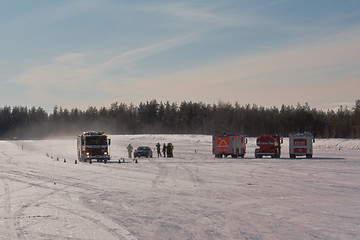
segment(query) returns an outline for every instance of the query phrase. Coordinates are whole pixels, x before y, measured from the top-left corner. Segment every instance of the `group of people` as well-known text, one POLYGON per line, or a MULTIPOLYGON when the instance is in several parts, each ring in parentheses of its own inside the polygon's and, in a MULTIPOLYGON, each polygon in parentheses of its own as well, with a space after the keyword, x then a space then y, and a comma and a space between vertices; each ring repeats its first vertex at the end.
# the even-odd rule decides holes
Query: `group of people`
MULTIPOLYGON (((160 156, 172 158, 173 156, 173 151, 174 147, 172 143, 168 143, 167 146, 164 142, 162 149, 162 153, 164 154, 161 154, 161 146, 159 142, 156 145, 156 146, 158 157, 162 157, 160 156)), ((128 153, 128 157, 131 158, 132 156, 133 147, 130 143, 127 147, 128 153)))
POLYGON ((162 157, 168 157, 172 158, 173 156, 173 151, 174 147, 172 143, 168 143, 167 146, 164 142, 162 149, 162 151, 163 155, 161 155, 161 146, 159 142, 156 145, 157 152, 158 156, 159 157, 164 156, 162 157))

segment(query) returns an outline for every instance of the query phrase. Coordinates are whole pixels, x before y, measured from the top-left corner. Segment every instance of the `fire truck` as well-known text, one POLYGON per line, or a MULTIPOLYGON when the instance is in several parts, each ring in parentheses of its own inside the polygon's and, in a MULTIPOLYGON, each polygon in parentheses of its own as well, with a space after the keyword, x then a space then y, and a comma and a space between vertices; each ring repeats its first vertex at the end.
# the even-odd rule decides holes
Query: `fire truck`
POLYGON ((256 143, 258 147, 258 148, 255 149, 255 157, 257 158, 261 158, 264 156, 271 156, 271 158, 280 158, 281 152, 281 145, 283 142, 283 138, 276 134, 272 134, 274 135, 263 135, 257 138, 256 143))
POLYGON ((290 134, 289 137, 289 152, 290 158, 296 158, 296 156, 306 156, 306 158, 312 158, 313 152, 313 148, 312 144, 316 141, 315 140, 310 132, 303 132, 305 133, 300 133, 290 134))
POLYGON ((78 160, 87 162, 92 163, 92 160, 96 159, 98 161, 104 161, 105 164, 109 159, 110 161, 109 146, 111 142, 111 141, 104 132, 88 131, 90 132, 84 132, 80 135, 77 138, 77 144, 78 160))
POLYGON ((213 138, 212 151, 216 158, 222 158, 222 156, 228 157, 227 156, 229 155, 233 157, 233 158, 237 157, 241 156, 240 157, 244 158, 246 151, 246 146, 247 140, 244 135, 228 134, 224 134, 222 135, 213 135, 213 138))

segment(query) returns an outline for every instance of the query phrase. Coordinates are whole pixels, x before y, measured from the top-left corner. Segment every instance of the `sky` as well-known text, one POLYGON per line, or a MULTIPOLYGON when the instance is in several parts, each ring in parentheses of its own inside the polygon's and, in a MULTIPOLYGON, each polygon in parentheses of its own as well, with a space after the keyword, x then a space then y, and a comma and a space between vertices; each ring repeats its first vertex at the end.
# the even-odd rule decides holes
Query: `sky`
POLYGON ((243 105, 250 104, 267 107, 308 103, 313 109, 337 109, 341 106, 352 108, 360 97, 360 0, 227 0, 223 1, 213 0, 134 1, 126 0, 68 0, 58 1, 36 0, 0 1, 0 107, 13 106, 42 107, 50 113, 55 106, 71 109, 76 108, 85 110, 89 107, 107 107, 116 102, 137 104, 151 100, 175 102, 189 101, 210 104, 224 102, 243 105))

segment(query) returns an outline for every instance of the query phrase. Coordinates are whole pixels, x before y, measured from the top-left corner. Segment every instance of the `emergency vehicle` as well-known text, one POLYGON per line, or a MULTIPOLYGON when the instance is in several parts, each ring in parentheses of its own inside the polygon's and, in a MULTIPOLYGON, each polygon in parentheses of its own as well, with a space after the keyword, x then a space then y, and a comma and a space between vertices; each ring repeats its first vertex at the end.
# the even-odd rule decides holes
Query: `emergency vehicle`
POLYGON ((104 161, 105 164, 109 159, 110 161, 109 146, 111 142, 111 141, 104 132, 91 131, 87 132, 84 132, 80 135, 77 138, 77 147, 78 157, 79 161, 87 161, 92 164, 92 160, 96 159, 98 161, 104 161))
POLYGON ((240 157, 244 158, 246 151, 246 146, 247 140, 245 136, 244 135, 228 134, 225 134, 221 135, 213 135, 213 138, 212 151, 216 158, 222 158, 222 156, 228 157, 227 156, 229 155, 233 157, 233 158, 237 157, 241 156, 240 157))
POLYGON ((300 133, 290 134, 289 137, 289 152, 290 158, 296 158, 296 156, 306 156, 306 158, 312 158, 313 154, 313 146, 312 146, 315 141, 312 134, 309 132, 303 132, 305 133, 300 133))
POLYGON ((256 143, 258 147, 258 148, 255 149, 255 157, 257 158, 261 158, 264 156, 271 156, 271 158, 280 158, 281 152, 281 145, 283 142, 283 138, 276 134, 272 134, 274 135, 263 135, 257 138, 256 143))

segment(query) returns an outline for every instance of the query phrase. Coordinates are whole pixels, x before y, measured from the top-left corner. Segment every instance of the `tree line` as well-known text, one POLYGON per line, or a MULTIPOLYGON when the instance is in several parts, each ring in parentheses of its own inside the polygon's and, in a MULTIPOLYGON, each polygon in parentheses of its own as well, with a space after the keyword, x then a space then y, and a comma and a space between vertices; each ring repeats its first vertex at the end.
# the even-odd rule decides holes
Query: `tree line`
POLYGON ((11 107, 7 106, 0 108, 0 137, 4 138, 23 137, 36 137, 76 135, 84 131, 92 130, 105 131, 110 134, 139 134, 143 133, 162 134, 207 134, 240 133, 250 136, 275 133, 285 136, 292 132, 310 131, 318 138, 360 138, 360 100, 355 100, 355 106, 351 109, 341 107, 335 111, 331 110, 324 111, 311 108, 308 104, 293 106, 282 105, 280 109, 276 107, 267 108, 255 105, 243 105, 220 102, 216 104, 209 104, 185 101, 180 103, 160 102, 153 100, 136 105, 115 102, 109 107, 96 108, 91 106, 86 111, 75 108, 70 110, 55 106, 52 113, 48 113, 41 107, 34 107, 30 108, 19 106, 11 107))

